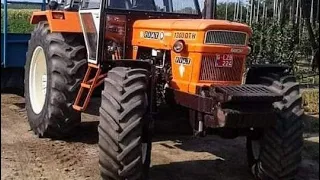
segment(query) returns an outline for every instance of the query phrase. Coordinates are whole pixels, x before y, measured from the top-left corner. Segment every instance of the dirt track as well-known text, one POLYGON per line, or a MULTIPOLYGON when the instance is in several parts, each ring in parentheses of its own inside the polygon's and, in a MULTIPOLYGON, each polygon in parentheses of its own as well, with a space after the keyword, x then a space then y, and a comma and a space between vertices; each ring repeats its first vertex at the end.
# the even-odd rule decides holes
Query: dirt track
MULTIPOLYGON (((96 115, 83 114, 83 122, 77 131, 77 135, 73 138, 65 141, 54 141, 46 139, 37 139, 29 129, 24 108, 24 99, 15 95, 1 94, 1 179, 4 180, 41 180, 95 180, 99 179, 98 159, 98 148, 97 143, 98 139, 97 128, 98 123, 96 115)), ((157 135, 154 140, 152 155, 151 180, 251 180, 252 178, 247 169, 245 150, 245 142, 243 138, 239 138, 234 140, 224 140, 214 136, 198 139, 186 136, 175 136, 177 135, 163 136, 157 135)), ((311 117, 306 118, 306 132, 304 156, 302 167, 299 177, 300 180, 314 180, 319 179, 319 131, 314 132, 313 128, 315 119, 311 117)))

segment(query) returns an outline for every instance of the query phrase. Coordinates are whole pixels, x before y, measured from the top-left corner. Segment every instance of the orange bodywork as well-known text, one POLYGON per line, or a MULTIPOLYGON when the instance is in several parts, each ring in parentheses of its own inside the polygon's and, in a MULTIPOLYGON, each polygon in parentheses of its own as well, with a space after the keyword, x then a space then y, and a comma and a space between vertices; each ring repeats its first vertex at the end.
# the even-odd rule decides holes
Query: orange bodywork
POLYGON ((51 32, 63 32, 78 33, 82 33, 82 29, 81 27, 80 20, 78 12, 57 11, 45 10, 47 11, 37 11, 33 12, 30 22, 32 23, 30 24, 36 24, 41 21, 47 21, 49 25, 51 32))
MULTIPOLYGON (((137 59, 139 47, 144 47, 152 49, 156 49, 167 50, 171 52, 171 62, 173 79, 170 83, 171 88, 190 93, 196 93, 198 86, 208 86, 213 84, 220 85, 234 85, 242 83, 242 76, 245 66, 245 58, 249 53, 250 49, 247 44, 239 46, 223 44, 205 44, 206 32, 214 30, 233 31, 245 33, 248 41, 252 34, 252 29, 248 26, 244 24, 222 20, 192 19, 150 19, 148 20, 138 20, 134 22, 131 41, 132 49, 127 49, 127 52, 133 52, 125 58, 137 59), (227 70, 215 69, 213 63, 215 54, 227 55, 231 54, 236 57, 233 61, 237 64, 237 70, 227 70), (172 50, 174 43, 178 40, 183 40, 185 44, 184 52, 176 53, 172 50), (203 71, 212 73, 210 75, 218 76, 222 74, 232 80, 213 80, 204 75, 203 71), (189 63, 184 65, 174 62, 178 58, 185 58, 189 59, 189 63), (232 78, 234 71, 237 71, 238 78, 232 78), (203 64, 203 59, 210 59, 207 64, 203 64)), ((53 11, 49 10, 45 11, 34 12, 31 18, 31 23, 35 24, 41 21, 48 21, 51 32, 59 32, 82 33, 82 29, 78 12, 53 11)), ((105 38, 117 43, 122 46, 125 42, 126 21, 126 17, 122 15, 107 15, 105 31, 106 30, 105 38)), ((116 59, 122 58, 120 54, 116 59)))
POLYGON ((206 32, 210 30, 216 30, 235 31, 242 32, 247 34, 247 42, 252 33, 251 28, 244 24, 220 20, 188 19, 151 19, 149 20, 139 20, 134 23, 133 37, 132 41, 133 49, 133 58, 136 58, 137 54, 138 48, 142 46, 157 49, 162 49, 171 50, 171 61, 173 78, 170 85, 172 88, 191 93, 196 93, 196 87, 201 86, 214 84, 225 85, 230 85, 241 84, 242 80, 242 77, 235 81, 222 81, 200 80, 201 62, 204 56, 218 53, 221 54, 232 54, 241 59, 241 74, 243 73, 245 66, 244 60, 249 53, 250 49, 247 45, 237 46, 218 44, 204 44, 206 32), (186 49, 181 53, 176 53, 172 50, 174 43, 178 40, 185 40, 186 49), (190 58, 190 64, 182 66, 174 62, 177 57, 190 58), (155 32, 162 33, 157 37, 150 37, 144 34, 146 32, 155 32))

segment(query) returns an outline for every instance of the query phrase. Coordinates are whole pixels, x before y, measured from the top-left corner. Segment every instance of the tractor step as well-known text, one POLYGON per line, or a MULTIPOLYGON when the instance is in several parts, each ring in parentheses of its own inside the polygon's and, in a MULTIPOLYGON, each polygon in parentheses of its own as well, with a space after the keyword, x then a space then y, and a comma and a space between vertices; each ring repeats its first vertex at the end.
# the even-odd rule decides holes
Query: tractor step
POLYGON ((101 67, 97 65, 89 63, 88 66, 85 76, 82 82, 75 101, 73 107, 75 110, 80 111, 84 111, 87 107, 90 101, 91 96, 95 88, 99 86, 103 83, 103 79, 108 75, 106 74, 101 74, 101 67), (83 92, 87 89, 87 93, 83 92), (91 75, 95 75, 94 76, 93 78, 89 78, 93 76, 91 75), (84 96, 82 95, 87 94, 84 96), (85 97, 84 99, 82 98, 85 97))
POLYGON ((81 83, 81 87, 89 89, 91 88, 91 85, 83 83, 81 83))

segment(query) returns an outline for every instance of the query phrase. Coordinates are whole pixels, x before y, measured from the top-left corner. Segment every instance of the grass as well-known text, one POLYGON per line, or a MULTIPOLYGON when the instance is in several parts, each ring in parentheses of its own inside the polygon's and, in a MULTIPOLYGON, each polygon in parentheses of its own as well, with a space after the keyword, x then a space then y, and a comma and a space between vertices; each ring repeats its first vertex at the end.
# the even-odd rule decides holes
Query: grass
POLYGON ((303 104, 304 109, 306 113, 310 113, 319 114, 319 89, 307 89, 302 92, 303 104))
MULTIPOLYGON (((29 33, 33 30, 34 26, 30 24, 30 19, 33 11, 36 11, 33 9, 8 9, 8 33, 29 33)), ((4 12, 2 8, 1 11, 1 32, 3 32, 4 12)))

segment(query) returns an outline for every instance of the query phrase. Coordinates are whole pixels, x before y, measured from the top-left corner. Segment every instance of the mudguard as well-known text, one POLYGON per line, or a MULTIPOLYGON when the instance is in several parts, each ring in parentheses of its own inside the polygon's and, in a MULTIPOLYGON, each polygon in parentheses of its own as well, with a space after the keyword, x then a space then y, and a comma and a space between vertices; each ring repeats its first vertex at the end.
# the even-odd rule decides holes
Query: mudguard
POLYGON ((59 32, 78 33, 82 33, 82 29, 81 27, 80 20, 78 12, 57 11, 47 10, 45 11, 39 11, 33 12, 30 22, 32 24, 36 24, 40 22, 41 21, 47 21, 49 24, 50 29, 52 33, 59 32))
POLYGON ((258 83, 260 77, 264 75, 266 75, 270 73, 290 72, 292 71, 292 69, 291 67, 286 65, 270 64, 264 64, 262 65, 251 65, 248 69, 244 80, 245 84, 254 84, 258 83))
POLYGON ((121 59, 123 60, 118 60, 110 61, 111 65, 115 67, 115 66, 124 67, 142 68, 146 69, 151 72, 152 72, 153 68, 152 70, 153 65, 152 67, 152 62, 149 60, 141 60, 125 59, 121 59))

